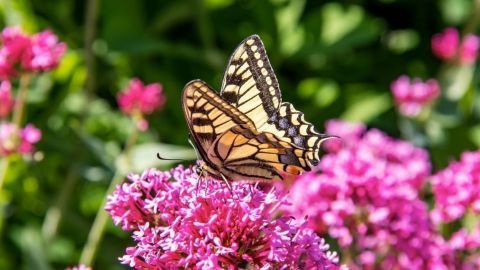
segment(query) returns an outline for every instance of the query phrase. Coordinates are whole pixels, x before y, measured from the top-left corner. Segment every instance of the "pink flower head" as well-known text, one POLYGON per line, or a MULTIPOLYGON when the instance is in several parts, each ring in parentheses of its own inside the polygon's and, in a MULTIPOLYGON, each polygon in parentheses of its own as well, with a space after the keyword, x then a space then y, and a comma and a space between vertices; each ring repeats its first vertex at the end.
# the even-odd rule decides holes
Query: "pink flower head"
POLYGON ((475 152, 466 152, 461 155, 461 160, 450 164, 447 168, 439 172, 432 177, 432 185, 435 201, 435 207, 432 213, 433 220, 437 223, 443 222, 447 223, 460 218, 469 210, 475 213, 480 213, 480 151, 475 152))
POLYGON ((456 28, 450 27, 445 29, 442 33, 439 33, 433 36, 431 44, 433 53, 439 58, 446 61, 452 61, 458 57, 460 64, 471 64, 475 62, 477 58, 478 54, 478 50, 480 46, 480 40, 478 36, 471 34, 467 35, 460 41, 460 37, 458 32, 456 28))
POLYGON ((364 126, 358 125, 351 134, 356 135, 343 137, 344 147, 337 151, 326 154, 320 162, 318 172, 305 174, 299 177, 290 190, 290 204, 282 208, 297 218, 308 216, 308 226, 321 234, 325 234, 337 240, 340 247, 350 250, 349 268, 354 269, 449 269, 436 267, 448 265, 444 258, 445 252, 445 242, 436 231, 429 218, 427 204, 421 200, 419 194, 430 172, 430 166, 427 152, 404 141, 394 139, 375 129, 366 131, 364 126))
POLYGON ((57 67, 66 49, 66 44, 58 40, 57 36, 53 34, 50 30, 46 30, 39 33, 34 34, 31 38, 30 46, 27 49, 22 56, 21 61, 23 68, 28 71, 47 71, 57 67))
POLYGON ((3 79, 7 79, 12 76, 16 75, 16 66, 19 62, 23 55, 30 45, 30 40, 28 36, 18 27, 6 27, 1 34, 2 47, 0 49, 0 77, 3 79))
POLYGON ((0 156, 7 156, 13 153, 17 152, 23 154, 29 154, 33 153, 35 149, 34 146, 41 138, 41 131, 35 127, 31 124, 26 125, 23 129, 19 130, 14 124, 8 123, 0 124, 0 156))
POLYGON ((459 34, 456 28, 450 27, 445 29, 442 33, 435 34, 432 38, 431 44, 433 53, 438 57, 443 60, 451 60, 456 56, 459 45, 459 34))
POLYGON ((41 130, 37 129, 33 124, 28 124, 21 130, 20 135, 20 144, 18 148, 19 153, 27 154, 32 153, 34 150, 34 145, 41 140, 41 130))
POLYGON ((0 118, 4 118, 8 116, 12 110, 14 105, 14 100, 12 96, 11 89, 11 83, 8 81, 2 81, 0 84, 0 118))
POLYGON ((460 48, 459 59, 462 64, 474 64, 478 56, 478 52, 480 45, 480 39, 478 36, 471 34, 465 36, 462 43, 460 48))
POLYGON ((7 27, 2 32, 1 36, 2 46, 0 49, 0 78, 7 79, 17 74, 19 69, 22 71, 46 71, 55 68, 58 64, 66 49, 66 45, 58 40, 58 39, 51 31, 47 30, 30 36, 21 31, 19 27, 7 27))
POLYGON ((423 83, 420 79, 416 78, 411 81, 409 77, 405 75, 401 76, 391 84, 391 90, 397 105, 401 114, 410 117, 414 117, 420 114, 421 110, 436 99, 440 93, 440 88, 437 80, 431 79, 423 83))
POLYGON ((353 144, 357 142, 361 137, 365 131, 366 127, 362 124, 358 123, 352 123, 334 119, 327 121, 326 126, 326 133, 330 135, 338 136, 338 138, 333 138, 325 142, 326 148, 329 152, 336 152, 340 150, 346 144, 353 144))
POLYGON ((267 269, 339 269, 337 254, 328 251, 329 247, 325 242, 310 230, 305 228, 305 223, 286 217, 273 218, 277 208, 285 203, 284 197, 272 189, 268 192, 237 182, 231 184, 231 190, 222 182, 207 180, 197 186, 198 176, 193 173, 191 169, 184 169, 180 166, 169 172, 163 172, 153 169, 144 171, 142 175, 129 175, 128 181, 117 187, 116 191, 108 197, 106 208, 116 224, 120 224, 124 230, 131 231, 136 245, 126 249, 126 253, 120 261, 136 269, 234 269, 240 268, 267 269))
POLYGON ((119 93, 117 97, 117 100, 121 110, 128 114, 132 115, 136 112, 139 112, 143 114, 150 114, 154 111, 160 109, 164 104, 166 100, 165 96, 163 94, 162 87, 160 84, 156 83, 145 85, 140 80, 135 78, 130 81, 126 89, 119 93))

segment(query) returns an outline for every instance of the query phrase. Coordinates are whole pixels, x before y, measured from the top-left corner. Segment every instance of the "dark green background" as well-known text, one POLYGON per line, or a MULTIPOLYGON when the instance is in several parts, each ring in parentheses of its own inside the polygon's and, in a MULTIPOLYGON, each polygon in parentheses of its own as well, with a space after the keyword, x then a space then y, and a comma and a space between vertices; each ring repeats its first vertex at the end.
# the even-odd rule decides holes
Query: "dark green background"
MULTIPOLYGON (((293 103, 321 130, 325 121, 332 118, 359 121, 382 130, 395 137, 407 139, 429 149, 435 169, 441 168, 465 150, 478 148, 480 141, 478 73, 474 66, 460 68, 443 64, 430 51, 431 36, 449 25, 476 32, 476 15, 471 0, 422 0, 293 1, 281 0, 259 1, 208 0, 146 1, 129 0, 51 1, 0 0, 0 17, 4 25, 20 25, 31 33, 51 28, 69 48, 59 68, 53 72, 36 77, 29 92, 27 121, 39 126, 43 132, 36 161, 16 159, 0 197, 4 210, 1 232, 0 269, 59 269, 76 264, 91 223, 114 173, 120 165, 114 166, 131 128, 131 121, 118 110, 115 97, 133 76, 148 83, 161 82, 168 100, 164 109, 150 116, 150 130, 139 137, 139 144, 151 143, 160 150, 171 149, 172 145, 182 146, 176 156, 191 157, 191 150, 187 150, 187 130, 180 104, 181 90, 189 80, 200 78, 218 90, 227 60, 239 42, 249 35, 258 33, 265 44, 270 60, 279 80, 284 99, 293 103), (464 93, 459 99, 442 98, 428 119, 410 120, 400 117, 393 104, 389 88, 391 81, 403 74, 424 79, 437 78, 442 82, 442 91, 449 91, 445 81, 457 82, 464 93), (46 212, 58 209, 62 215, 57 234, 46 243, 42 235, 46 212), (97 4, 97 12, 86 13, 86 2, 97 4), (85 47, 85 35, 93 35, 93 45, 85 47)), ((110 224, 96 260, 95 269, 121 269, 117 259, 131 242, 127 234, 110 224)), ((127 171, 143 169, 148 166, 171 167, 169 163, 159 163, 149 147, 137 150, 135 169, 121 168, 127 171)))

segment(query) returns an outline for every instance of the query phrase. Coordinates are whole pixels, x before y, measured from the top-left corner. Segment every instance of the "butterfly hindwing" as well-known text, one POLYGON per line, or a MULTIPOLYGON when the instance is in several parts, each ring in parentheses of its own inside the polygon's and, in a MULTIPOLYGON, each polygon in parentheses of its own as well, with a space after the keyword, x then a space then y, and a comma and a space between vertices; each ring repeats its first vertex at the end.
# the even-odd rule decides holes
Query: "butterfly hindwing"
POLYGON ((287 175, 297 175, 309 168, 305 159, 305 151, 294 147, 290 144, 279 140, 276 136, 270 133, 259 133, 243 125, 233 127, 218 137, 208 152, 208 159, 216 164, 222 164, 218 171, 228 179, 259 180, 265 180, 282 179, 287 175))

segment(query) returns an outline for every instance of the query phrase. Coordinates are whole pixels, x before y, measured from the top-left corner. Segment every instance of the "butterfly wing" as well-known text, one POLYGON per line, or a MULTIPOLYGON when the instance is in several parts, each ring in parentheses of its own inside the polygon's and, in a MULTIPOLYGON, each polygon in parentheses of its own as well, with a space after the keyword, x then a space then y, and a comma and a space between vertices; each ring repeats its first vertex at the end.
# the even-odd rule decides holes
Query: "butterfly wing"
POLYGON ((263 44, 261 40, 257 35, 253 35, 242 41, 231 57, 226 69, 222 85, 221 96, 228 102, 251 119, 259 132, 267 132, 275 134, 280 140, 291 143, 307 151, 307 160, 311 166, 317 165, 319 160, 319 154, 321 143, 330 137, 320 133, 315 130, 312 124, 306 121, 302 113, 294 108, 292 104, 283 102, 282 103, 279 85, 270 63, 263 44))
POLYGON ((297 175, 304 171, 309 169, 305 159, 306 152, 304 150, 282 141, 272 134, 263 132, 259 133, 244 125, 239 125, 233 127, 219 136, 210 149, 208 153, 208 159, 217 164, 222 164, 218 171, 232 181, 239 180, 266 181, 278 179, 280 180, 289 175, 297 175))
POLYGON ((226 102, 213 90, 204 82, 200 80, 195 80, 188 83, 184 89, 182 102, 185 118, 195 145, 200 155, 204 161, 208 162, 207 152, 218 136, 236 125, 244 125, 249 128, 255 129, 253 122, 234 107, 226 102))
POLYGON ((225 71, 220 94, 224 99, 242 112, 254 122, 257 129, 260 130, 267 122, 277 112, 281 102, 281 94, 278 82, 271 66, 262 42, 256 34, 243 40, 232 55, 225 71))

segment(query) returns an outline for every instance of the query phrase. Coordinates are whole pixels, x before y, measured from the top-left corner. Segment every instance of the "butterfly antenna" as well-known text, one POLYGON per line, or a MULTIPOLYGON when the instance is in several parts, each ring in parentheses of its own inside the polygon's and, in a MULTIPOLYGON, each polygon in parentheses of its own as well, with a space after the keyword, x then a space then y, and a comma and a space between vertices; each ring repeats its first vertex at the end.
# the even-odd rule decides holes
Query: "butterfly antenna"
POLYGON ((157 153, 157 157, 159 160, 174 161, 188 161, 184 159, 177 159, 163 158, 162 155, 161 157, 159 153, 157 153))
POLYGON ((233 195, 233 190, 230 184, 226 178, 223 174, 220 174, 222 178, 227 186, 233 198, 234 193, 233 195))

